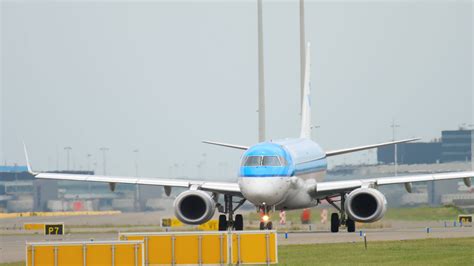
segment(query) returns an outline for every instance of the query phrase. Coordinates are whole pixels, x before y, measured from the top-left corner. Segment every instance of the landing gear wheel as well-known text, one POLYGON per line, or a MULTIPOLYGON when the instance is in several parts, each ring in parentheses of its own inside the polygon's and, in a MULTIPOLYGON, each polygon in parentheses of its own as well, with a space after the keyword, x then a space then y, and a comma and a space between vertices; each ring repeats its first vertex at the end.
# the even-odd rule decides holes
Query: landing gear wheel
POLYGON ((234 225, 234 229, 237 231, 242 231, 243 229, 243 216, 241 214, 237 214, 235 217, 234 225))
POLYGON ((331 232, 335 233, 339 231, 340 222, 339 217, 340 216, 336 213, 332 213, 331 216, 331 232))
POLYGON ((347 219, 346 222, 347 231, 350 232, 355 232, 355 222, 351 219, 347 219))
POLYGON ((226 231, 227 229, 227 220, 225 215, 219 215, 219 219, 218 230, 221 231, 226 231))
POLYGON ((268 230, 272 230, 273 228, 272 222, 270 220, 268 223, 267 221, 266 229, 268 230))
POLYGON ((265 223, 264 222, 260 222, 260 228, 259 226, 260 230, 264 230, 265 228, 265 223))

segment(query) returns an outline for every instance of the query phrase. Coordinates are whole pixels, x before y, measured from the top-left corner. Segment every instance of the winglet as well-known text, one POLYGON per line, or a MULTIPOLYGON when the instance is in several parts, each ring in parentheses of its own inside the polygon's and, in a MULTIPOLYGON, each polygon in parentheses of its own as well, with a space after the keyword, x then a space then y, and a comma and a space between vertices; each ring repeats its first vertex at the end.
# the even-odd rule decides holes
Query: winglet
POLYGON ((24 151, 25 157, 28 171, 29 173, 35 176, 35 175, 38 174, 33 171, 29 161, 29 159, 26 146, 24 142, 23 141, 24 151))

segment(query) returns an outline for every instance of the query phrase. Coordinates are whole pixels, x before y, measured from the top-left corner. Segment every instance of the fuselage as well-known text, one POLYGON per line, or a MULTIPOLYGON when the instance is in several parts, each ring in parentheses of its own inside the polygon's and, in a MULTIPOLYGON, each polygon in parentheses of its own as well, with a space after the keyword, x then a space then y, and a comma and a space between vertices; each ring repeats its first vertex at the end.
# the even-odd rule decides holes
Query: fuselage
POLYGON ((255 145, 249 148, 242 156, 238 182, 243 196, 249 201, 257 206, 273 206, 277 209, 290 209, 311 207, 317 204, 316 200, 309 195, 305 189, 309 186, 323 179, 327 169, 327 162, 325 153, 319 145, 310 139, 302 138, 296 139, 287 139, 264 142, 255 145))

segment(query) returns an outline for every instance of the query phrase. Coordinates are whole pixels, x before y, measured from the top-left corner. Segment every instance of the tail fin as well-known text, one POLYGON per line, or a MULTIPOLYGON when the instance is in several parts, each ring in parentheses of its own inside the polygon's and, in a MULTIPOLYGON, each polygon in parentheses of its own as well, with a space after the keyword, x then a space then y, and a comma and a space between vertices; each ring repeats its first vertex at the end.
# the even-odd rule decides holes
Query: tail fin
POLYGON ((304 88, 303 92, 302 111, 301 125, 301 129, 300 138, 306 138, 311 139, 311 113, 310 90, 310 70, 311 72, 310 65, 311 67, 310 58, 310 44, 308 41, 306 52, 305 65, 304 88))

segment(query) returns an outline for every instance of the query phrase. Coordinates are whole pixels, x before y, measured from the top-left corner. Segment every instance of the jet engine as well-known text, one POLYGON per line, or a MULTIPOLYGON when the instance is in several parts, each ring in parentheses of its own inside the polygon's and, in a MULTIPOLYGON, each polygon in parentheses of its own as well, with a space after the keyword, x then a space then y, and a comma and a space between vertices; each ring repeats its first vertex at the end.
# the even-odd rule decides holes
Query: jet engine
POLYGON ((178 195, 174 202, 174 211, 177 218, 182 222, 186 224, 191 224, 195 225, 204 223, 210 220, 213 216, 216 208, 216 204, 209 194, 203 191, 197 190, 188 190, 178 195))
POLYGON ((346 198, 345 205, 345 209, 348 215, 352 220, 365 223, 374 222, 381 219, 384 215, 386 211, 386 206, 387 202, 385 196, 379 191, 375 189, 371 188, 360 188, 352 191, 346 198))

